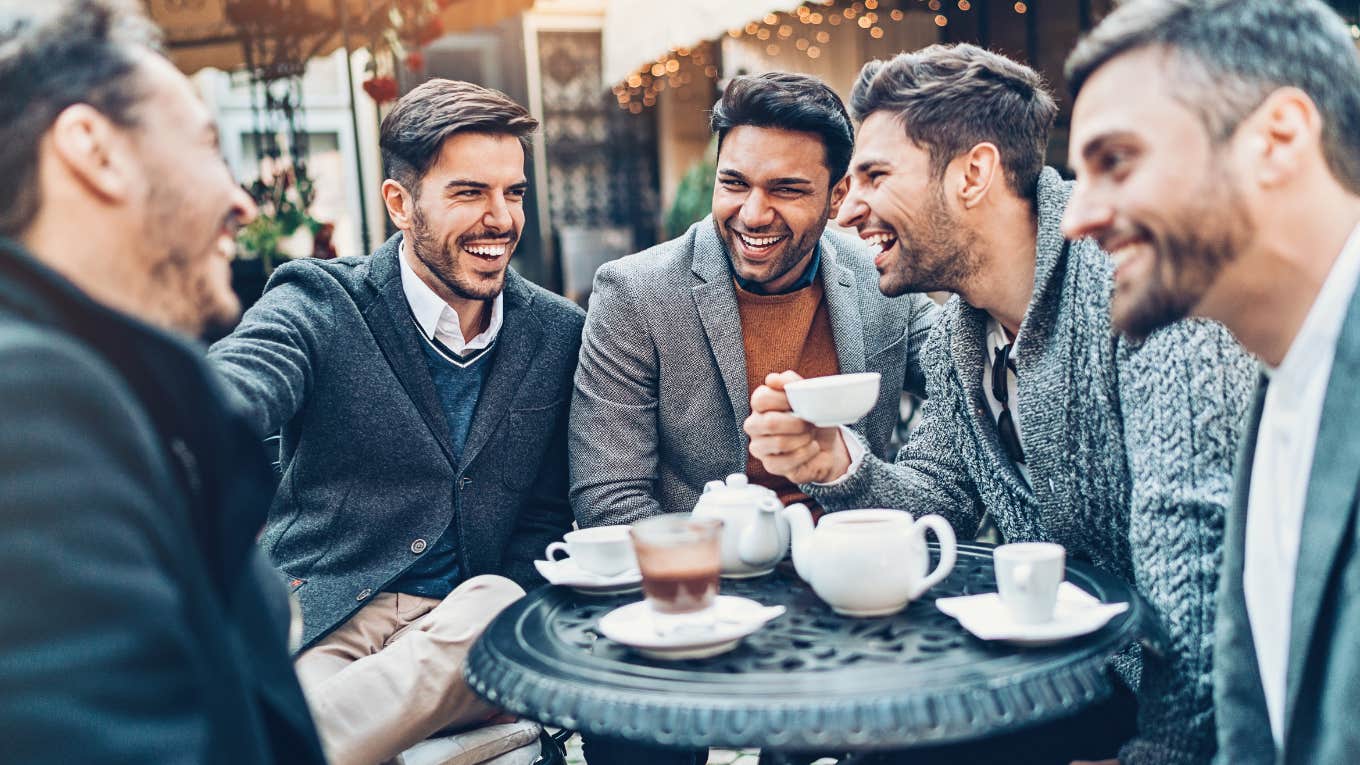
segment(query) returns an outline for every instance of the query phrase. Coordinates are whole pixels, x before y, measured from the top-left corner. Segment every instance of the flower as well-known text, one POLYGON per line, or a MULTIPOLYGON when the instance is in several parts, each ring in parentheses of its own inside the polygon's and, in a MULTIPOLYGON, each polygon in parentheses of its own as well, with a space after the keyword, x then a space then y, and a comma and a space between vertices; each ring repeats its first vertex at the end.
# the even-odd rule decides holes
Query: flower
POLYGON ((419 72, 423 70, 425 65, 425 57, 423 53, 419 51, 411 51, 405 58, 405 64, 408 69, 413 72, 419 72))
POLYGON ((370 77, 362 83, 363 90, 378 103, 383 103, 397 99, 400 93, 398 84, 394 77, 380 76, 370 77))

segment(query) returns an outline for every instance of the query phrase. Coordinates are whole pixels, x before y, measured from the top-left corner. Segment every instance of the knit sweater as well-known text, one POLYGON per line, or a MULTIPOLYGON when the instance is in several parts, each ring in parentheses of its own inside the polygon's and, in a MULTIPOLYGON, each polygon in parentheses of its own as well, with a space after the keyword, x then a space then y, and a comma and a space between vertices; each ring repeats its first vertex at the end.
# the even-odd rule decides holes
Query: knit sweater
MULTIPOLYGON (((789 293, 766 295, 749 292, 738 286, 736 293, 744 345, 748 396, 763 383, 767 374, 793 370, 805 378, 838 374, 839 368, 829 311, 824 298, 824 288, 819 280, 806 286, 789 293)), ((808 495, 786 478, 767 471, 761 461, 748 452, 746 471, 752 482, 775 491, 783 504, 808 501, 808 495)))
POLYGON ((1037 191, 1038 228, 1034 292, 1018 336, 1018 405, 1031 489, 1003 450, 981 388, 987 314, 954 297, 943 309, 922 354, 928 393, 920 424, 891 465, 868 454, 857 471, 840 485, 803 485, 828 511, 873 505, 943 515, 965 536, 975 530, 986 507, 1007 541, 1049 541, 1063 544, 1070 554, 1132 584, 1151 605, 1170 640, 1163 658, 1141 651, 1141 684, 1136 651, 1115 664, 1139 696, 1138 736, 1120 750, 1122 765, 1207 762, 1214 749, 1211 673, 1214 608, 1225 509, 1230 501, 1232 463, 1254 381, 1255 365, 1221 325, 1197 320, 1179 322, 1136 344, 1113 333, 1109 315, 1113 273, 1107 256, 1089 239, 1066 245, 1058 227, 1071 189, 1053 169, 1043 171, 1037 191))

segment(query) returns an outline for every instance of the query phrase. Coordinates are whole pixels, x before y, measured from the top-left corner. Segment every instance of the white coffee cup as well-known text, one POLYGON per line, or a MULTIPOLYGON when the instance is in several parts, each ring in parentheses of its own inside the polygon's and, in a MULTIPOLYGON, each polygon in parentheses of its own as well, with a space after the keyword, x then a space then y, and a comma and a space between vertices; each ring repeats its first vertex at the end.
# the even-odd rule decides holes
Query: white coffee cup
POLYGON ((610 525, 575 530, 564 535, 564 541, 550 543, 545 550, 545 557, 550 561, 561 560, 554 555, 564 551, 582 570, 602 576, 614 576, 638 567, 628 525, 610 525))
POLYGON ((1053 618, 1059 586, 1065 577, 1065 550, 1062 545, 1051 543, 1017 543, 998 546, 993 553, 996 579, 1000 598, 1015 621, 1022 624, 1037 624, 1049 621, 1053 618))
POLYGON ((796 416, 820 427, 839 425, 853 425, 872 410, 878 398, 881 374, 874 372, 860 373, 835 375, 811 378, 788 383, 784 389, 793 412, 796 416))

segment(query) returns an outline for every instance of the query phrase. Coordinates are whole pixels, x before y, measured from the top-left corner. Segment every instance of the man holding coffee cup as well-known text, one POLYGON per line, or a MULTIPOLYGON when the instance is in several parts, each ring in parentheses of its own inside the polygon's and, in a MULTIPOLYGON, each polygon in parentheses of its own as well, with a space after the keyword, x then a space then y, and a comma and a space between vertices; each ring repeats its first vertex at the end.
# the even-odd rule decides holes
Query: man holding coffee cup
POLYGON ((1179 322, 1137 344, 1114 336, 1109 319, 1109 257, 1089 241, 1066 243, 1059 227, 1071 186, 1042 164, 1049 130, 1058 109, 1035 71, 970 45, 937 46, 866 65, 854 90, 854 109, 860 124, 849 191, 838 220, 884 248, 877 261, 884 293, 942 289, 958 293, 945 307, 924 352, 929 395, 920 424, 893 464, 880 460, 837 428, 819 428, 792 416, 783 390, 798 374, 772 375, 752 396, 751 450, 771 472, 791 477, 828 509, 885 506, 944 515, 966 535, 976 529, 984 508, 1010 542, 1048 541, 1135 585, 1160 616, 1171 641, 1166 657, 1127 655, 1117 664, 1138 699, 1125 692, 1083 714, 979 752, 940 754, 961 761, 1016 761, 1119 757, 1125 764, 1204 761, 1214 749, 1209 650, 1222 517, 1229 498, 1231 463, 1252 379, 1252 365, 1221 326, 1204 322, 1179 322))
POLYGON ((630 522, 660 513, 692 510, 706 482, 745 470, 754 482, 775 490, 785 503, 807 499, 802 491, 749 456, 740 423, 747 416, 750 392, 771 372, 794 368, 808 377, 858 372, 879 372, 883 383, 870 402, 872 410, 859 424, 869 450, 883 454, 899 418, 900 391, 922 392, 923 382, 916 357, 937 309, 924 295, 891 300, 880 293, 865 244, 824 228, 846 190, 844 175, 854 140, 850 119, 836 93, 815 78, 801 74, 771 73, 733 78, 713 110, 711 126, 718 138, 718 167, 711 217, 695 224, 680 238, 600 267, 596 275, 584 332, 571 415, 571 499, 581 526, 630 522))
POLYGON ((1360 404, 1355 388, 1360 360, 1360 66, 1351 28, 1322 2, 1156 0, 1126 3, 1108 16, 1074 52, 1067 65, 1075 99, 1071 151, 1079 182, 1065 220, 1069 236, 1093 236, 1123 255, 1114 302, 1117 326, 1138 335, 1191 314, 1221 319, 1264 363, 1241 452, 1233 507, 1228 516, 1216 638, 1214 683, 1221 763, 1360 763, 1360 730, 1353 722, 1360 699, 1360 609, 1356 511, 1360 448, 1355 431, 1360 404))

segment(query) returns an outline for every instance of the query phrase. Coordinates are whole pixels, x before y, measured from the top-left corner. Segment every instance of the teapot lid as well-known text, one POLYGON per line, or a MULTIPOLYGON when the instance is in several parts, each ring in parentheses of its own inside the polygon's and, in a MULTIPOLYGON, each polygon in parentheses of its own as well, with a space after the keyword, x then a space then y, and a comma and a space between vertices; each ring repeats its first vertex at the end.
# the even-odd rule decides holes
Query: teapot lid
POLYGON ((704 487, 703 498, 709 500, 740 502, 758 502, 765 498, 777 498, 775 492, 763 486, 751 483, 745 473, 734 473, 727 476, 726 481, 720 480, 709 481, 704 487))

